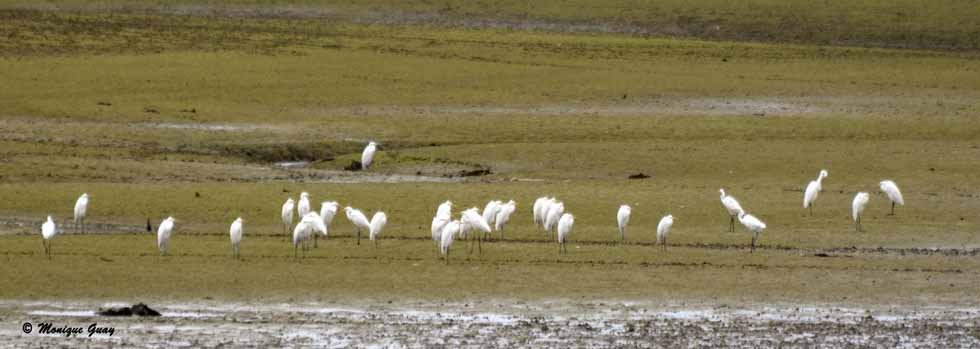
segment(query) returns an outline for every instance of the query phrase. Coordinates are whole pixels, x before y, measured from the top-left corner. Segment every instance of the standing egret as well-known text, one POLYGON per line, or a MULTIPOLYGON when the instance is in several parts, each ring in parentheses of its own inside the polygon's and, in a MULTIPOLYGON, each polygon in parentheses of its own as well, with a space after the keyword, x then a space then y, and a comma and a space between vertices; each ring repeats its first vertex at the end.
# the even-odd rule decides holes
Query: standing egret
POLYGON ((366 170, 372 164, 373 160, 376 150, 376 143, 372 141, 365 148, 362 153, 361 160, 361 166, 362 170, 366 170))
POLYGON ((553 227, 555 227, 565 210, 563 203, 557 201, 550 205, 547 211, 548 213, 546 217, 545 224, 545 230, 550 232, 553 227))
POLYGON ((486 205, 482 214, 483 218, 487 223, 489 227, 495 227, 495 222, 496 216, 500 209, 500 207, 503 203, 498 200, 492 200, 486 205))
POLYGON ((369 229, 369 239, 374 241, 376 249, 378 245, 378 240, 382 231, 387 223, 387 215, 383 212, 376 212, 372 218, 370 222, 369 229))
MULTIPOLYGON (((555 204, 559 202, 556 198, 549 198, 542 204, 541 215, 540 220, 542 229, 544 229, 547 233, 549 230, 547 222, 547 219, 552 208, 554 208, 555 204)), ((560 215, 556 218, 560 218, 560 215)))
POLYGON ((310 195, 306 192, 302 192, 299 200, 297 206, 298 216, 303 217, 311 211, 310 199, 310 195))
POLYGON ((448 224, 451 219, 451 217, 447 215, 438 215, 433 218, 431 226, 431 232, 433 241, 438 242, 441 240, 442 231, 446 224, 448 224))
POLYGON ((283 232, 288 236, 289 232, 292 227, 294 207, 294 200, 290 197, 282 206, 281 214, 283 225, 283 232))
POLYGON ((490 233, 491 229, 490 227, 480 214, 476 207, 463 211, 460 221, 461 223, 460 233, 464 235, 471 230, 475 232, 476 241, 470 243, 470 252, 472 252, 472 244, 475 243, 478 245, 480 253, 482 253, 482 246, 481 235, 490 233))
POLYGON ((513 200, 509 200, 508 202, 501 205, 500 206, 495 218, 495 230, 499 233, 501 240, 503 237, 503 231, 505 224, 509 221, 510 217, 516 210, 516 202, 513 200))
POLYGON ((895 204, 897 203, 904 206, 904 202, 903 197, 900 191, 894 181, 888 180, 884 180, 880 182, 880 188, 887 196, 891 202, 891 213, 888 215, 894 215, 895 204))
POLYGON ((735 220, 738 215, 740 211, 744 211, 739 203, 735 198, 731 196, 726 194, 725 190, 722 188, 718 191, 720 191, 720 199, 722 203, 728 212, 730 216, 730 232, 735 232, 735 220))
POLYGON ((166 255, 167 246, 173 230, 176 221, 172 216, 167 218, 161 222, 158 228, 158 248, 160 252, 161 256, 166 255))
POLYGON ((360 244, 361 235, 361 231, 364 230, 370 232, 370 223, 364 214, 359 210, 349 206, 345 208, 345 213, 349 221, 356 227, 357 231, 357 244, 360 244))
POLYGON ((869 194, 865 192, 858 192, 854 198, 852 204, 852 217, 855 223, 856 229, 858 232, 862 232, 861 223, 861 216, 865 208, 869 201, 869 194))
POLYGON ((243 220, 240 216, 230 225, 230 236, 233 252, 233 258, 239 259, 239 245, 242 239, 243 235, 243 220))
POLYGON ((448 222, 440 233, 440 250, 447 265, 449 264, 449 250, 454 240, 455 236, 460 233, 461 227, 461 223, 457 219, 452 221, 448 222))
POLYGON ((559 254, 567 253, 566 241, 568 235, 571 231, 574 223, 574 219, 573 215, 569 213, 564 213, 558 221, 557 226, 557 231, 559 247, 559 254))
POLYGON ((674 221, 673 216, 669 214, 661 219, 658 225, 656 239, 657 237, 657 243, 661 245, 662 250, 666 251, 667 247, 667 236, 674 221))
POLYGON ((45 252, 49 260, 51 259, 51 240, 57 233, 57 228, 55 223, 50 215, 49 215, 46 222, 42 224, 41 228, 42 238, 43 238, 42 242, 44 246, 45 252))
MULTIPOLYGON (((436 216, 451 216, 452 202, 448 200, 439 205, 437 209, 436 216)), ((440 232, 440 237, 441 235, 441 230, 440 232)))
POLYGON ((540 197, 535 200, 533 207, 533 220, 535 225, 543 225, 544 221, 544 211, 549 198, 545 197, 540 197))
MULTIPOLYGON (((339 204, 334 201, 325 201, 321 203, 320 216, 323 222, 325 228, 323 234, 322 234, 325 239, 328 237, 330 226, 338 210, 339 204)), ((317 240, 319 235, 314 235, 314 247, 317 247, 317 240)))
POLYGON ((624 204, 620 206, 620 207, 617 213, 617 221, 619 230, 621 237, 621 241, 625 242, 625 238, 626 228, 630 218, 631 214, 631 206, 624 204))
POLYGON ((88 193, 83 193, 77 200, 74 209, 74 223, 76 232, 81 224, 82 232, 85 232, 85 220, 89 198, 88 193))
POLYGON ((296 226, 293 231, 294 257, 298 257, 299 244, 303 243, 304 256, 309 248, 308 243, 310 237, 316 234, 323 234, 326 230, 326 228, 321 217, 315 212, 311 212, 301 218, 300 222, 296 226))
POLYGON ((805 208, 809 208, 810 215, 812 216, 812 210, 814 203, 822 189, 822 180, 828 176, 828 172, 823 168, 819 173, 817 179, 809 182, 805 189, 804 195, 803 206, 805 208))
POLYGON ((753 235, 752 240, 751 251, 754 252, 754 250, 758 235, 766 229, 766 225, 762 221, 755 217, 750 214, 746 214, 745 211, 740 211, 739 216, 739 220, 753 235))

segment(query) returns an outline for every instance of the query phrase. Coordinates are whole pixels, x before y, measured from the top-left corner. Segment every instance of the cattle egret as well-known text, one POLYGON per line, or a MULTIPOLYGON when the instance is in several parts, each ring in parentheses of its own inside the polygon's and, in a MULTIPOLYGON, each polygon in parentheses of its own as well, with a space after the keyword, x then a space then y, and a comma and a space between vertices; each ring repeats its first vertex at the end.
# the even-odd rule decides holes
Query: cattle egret
POLYGON ((370 222, 369 229, 369 239, 375 242, 375 245, 377 249, 378 240, 382 231, 387 223, 387 215, 383 212, 376 212, 372 218, 370 222))
MULTIPOLYGON (((437 209, 436 216, 451 216, 452 205, 451 201, 447 200, 439 205, 437 209)), ((440 234, 441 236, 441 231, 440 234)))
POLYGON ((631 206, 623 204, 625 205, 621 205, 617 213, 617 221, 619 230, 621 237, 621 241, 625 241, 626 228, 630 218, 631 214, 631 206))
POLYGON ((230 236, 233 252, 233 258, 239 259, 239 245, 242 239, 243 235, 243 220, 240 216, 230 225, 230 236))
POLYGON ((283 224, 283 232, 288 236, 289 232, 292 227, 293 218, 293 214, 295 206, 294 201, 291 197, 282 205, 281 215, 283 224))
POLYGON ((503 232, 505 224, 510 221, 510 217, 516 210, 516 203, 514 200, 510 200, 506 203, 500 205, 498 212, 495 218, 495 230, 499 233, 501 240, 503 237, 503 232))
POLYGON ((862 231, 861 224, 861 216, 865 208, 869 201, 869 194, 865 192, 858 192, 854 198, 852 204, 852 217, 855 223, 856 230, 860 232, 862 231))
POLYGON ((766 229, 766 225, 762 221, 755 217, 750 214, 746 214, 744 211, 740 211, 739 216, 739 220, 753 235, 752 240, 751 251, 754 252, 754 250, 758 235, 766 229))
POLYGON ((656 239, 657 237, 657 243, 661 245, 661 249, 666 251, 667 245, 667 236, 674 221, 673 216, 669 214, 661 219, 658 225, 656 239))
MULTIPOLYGON (((328 237, 329 233, 330 226, 338 210, 339 206, 338 202, 332 201, 325 201, 321 203, 320 215, 319 215, 323 222, 325 230, 322 235, 325 239, 328 237)), ((314 235, 314 247, 318 247, 317 246, 318 235, 314 235)))
POLYGON ((299 200, 297 206, 298 216, 303 217, 311 211, 310 196, 307 192, 302 192, 299 200))
POLYGON ((903 197, 900 191, 895 182, 889 180, 885 180, 880 182, 880 188, 887 196, 891 202, 891 213, 888 215, 894 215, 895 204, 904 205, 903 197))
POLYGON ((552 228, 555 227, 565 210, 563 203, 557 201, 550 205, 547 211, 547 214, 545 222, 545 230, 550 232, 552 228))
POLYGON ((349 207, 345 207, 345 213, 349 221, 356 227, 357 231, 357 244, 360 245, 361 233, 362 230, 370 232, 370 223, 366 217, 361 211, 348 206, 349 207))
POLYGON ((574 223, 574 219, 573 215, 569 213, 564 213, 558 221, 557 226, 557 231, 559 247, 559 254, 563 253, 567 253, 567 249, 566 244, 568 235, 571 231, 574 223))
POLYGON ((535 225, 539 225, 543 226, 544 222, 544 210, 548 201, 548 197, 540 197, 535 200, 533 207, 533 220, 535 225))
POLYGON ((361 169, 366 170, 372 164, 374 155, 376 151, 376 143, 372 141, 365 148, 362 153, 361 160, 361 169))
POLYGON ((51 257, 51 240, 57 233, 57 228, 55 223, 50 215, 49 215, 46 222, 42 224, 41 228, 42 238, 43 238, 42 242, 44 246, 46 255, 47 255, 50 261, 51 257))
POLYGON ((321 217, 315 212, 311 212, 301 218, 300 222, 296 226, 293 231, 294 257, 298 256, 299 243, 303 243, 304 256, 309 249, 308 240, 316 234, 325 234, 326 228, 321 217))
POLYGON ((720 191, 720 199, 722 203, 728 212, 730 219, 730 232, 735 232, 735 220, 738 215, 740 211, 744 211, 739 203, 735 198, 727 194, 723 188, 718 191, 720 191))
POLYGON ((79 224, 81 226, 82 232, 85 232, 85 220, 89 198, 88 193, 83 193, 77 200, 74 209, 74 223, 76 232, 79 228, 79 224))
POLYGON ((819 174, 816 180, 810 181, 806 187, 804 194, 803 207, 805 208, 809 208, 810 214, 812 216, 812 211, 814 203, 822 189, 822 180, 828 176, 828 172, 822 169, 819 174))
POLYGON ((158 248, 160 252, 161 256, 165 255, 167 250, 167 246, 172 233, 173 232, 174 224, 177 221, 172 217, 168 217, 159 224, 158 229, 158 248))
POLYGON ((454 240, 455 236, 459 234, 461 229, 461 224, 459 220, 454 220, 447 223, 440 234, 440 250, 447 265, 449 264, 449 250, 454 240))
POLYGON ((481 235, 490 233, 491 229, 490 227, 480 214, 476 207, 463 211, 460 221, 461 223, 460 234, 465 236, 468 232, 473 231, 475 232, 476 241, 471 241, 470 248, 470 252, 472 252, 472 244, 475 243, 478 245, 480 253, 482 253, 482 246, 481 235))
POLYGON ((492 200, 486 205, 483 211, 482 216, 489 226, 494 226, 496 215, 499 211, 501 205, 503 204, 502 201, 496 200, 492 200))

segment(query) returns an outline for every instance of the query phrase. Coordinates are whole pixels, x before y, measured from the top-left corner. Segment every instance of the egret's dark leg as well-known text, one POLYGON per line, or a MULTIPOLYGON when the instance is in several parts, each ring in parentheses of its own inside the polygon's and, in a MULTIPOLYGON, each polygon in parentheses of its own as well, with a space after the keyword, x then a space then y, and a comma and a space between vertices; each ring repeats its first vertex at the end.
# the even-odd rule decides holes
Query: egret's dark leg
POLYGON ((735 224, 735 218, 734 216, 730 216, 730 232, 735 232, 735 227, 734 222, 735 224))
POLYGON ((891 211, 890 215, 893 216, 895 215, 894 211, 895 207, 895 202, 892 202, 891 205, 891 211))
POLYGON ((753 254, 754 252, 755 246, 758 234, 759 233, 754 233, 752 240, 751 251, 753 254))
POLYGON ((448 247, 446 250, 445 257, 444 257, 446 265, 449 265, 450 251, 448 247))
POLYGON ((477 240, 478 250, 481 255, 482 253, 482 243, 484 236, 481 235, 487 235, 478 233, 477 236, 477 240))
POLYGON ((377 250, 378 247, 378 240, 377 237, 374 241, 374 244, 377 250))
POLYGON ((357 231, 357 245, 360 245, 361 235, 361 233, 359 229, 357 231))
POLYGON ((813 203, 811 203, 808 205, 809 209, 809 215, 812 216, 813 214, 813 203))
POLYGON ((48 256, 49 260, 51 259, 51 255, 53 251, 53 240, 52 240, 48 242, 48 256))

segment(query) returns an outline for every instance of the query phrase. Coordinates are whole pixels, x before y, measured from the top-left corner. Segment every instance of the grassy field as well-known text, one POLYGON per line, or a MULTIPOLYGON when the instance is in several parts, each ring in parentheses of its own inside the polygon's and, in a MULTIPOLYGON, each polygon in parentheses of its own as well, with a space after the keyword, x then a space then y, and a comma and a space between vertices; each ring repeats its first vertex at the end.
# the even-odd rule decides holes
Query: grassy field
POLYGON ((535 7, 516 3, 238 3, 210 6, 85 1, 32 4, 6 2, 0 7, 0 298, 625 298, 724 302, 825 302, 882 305, 894 303, 976 305, 980 285, 980 61, 977 60, 975 23, 966 17, 976 5, 959 2, 857 2, 815 11, 816 3, 760 1, 687 6, 671 1, 634 13, 630 1, 575 6, 540 1, 535 7), (353 245, 353 227, 338 216, 330 238, 301 262, 279 231, 279 208, 286 197, 311 193, 315 201, 330 200, 389 216, 389 225, 378 247, 353 245), (469 255, 462 245, 453 250, 453 263, 445 267, 429 240, 429 224, 437 204, 449 198, 460 208, 481 207, 490 199, 516 199, 519 209, 501 240, 469 255), (531 224, 531 205, 538 196, 557 196, 577 218, 569 255, 557 256, 557 246, 531 224), (37 228, 48 213, 67 225, 74 201, 82 191, 92 196, 89 216, 99 233, 66 235, 55 238, 50 262, 44 256, 37 228), (748 253, 749 234, 726 232, 728 217, 717 199, 723 186, 768 225, 759 251, 748 253), (440 17, 569 24, 587 22, 639 26, 656 35, 638 35, 632 30, 578 29, 442 22, 440 17), (700 22, 716 17, 726 29, 714 34, 652 30, 686 12, 700 22), (180 220, 167 257, 158 257, 154 234, 139 231, 171 214, 180 220), (830 170, 813 217, 801 207, 803 185, 824 168, 830 170), (235 216, 247 219, 242 261, 231 261, 226 229, 235 216), (343 170, 369 140, 382 145, 371 172, 343 170), (909 205, 886 217, 890 205, 876 187, 883 178, 897 181, 909 205), (629 245, 616 244, 615 211, 622 202, 634 206, 629 245), (857 234, 850 219, 850 200, 857 191, 873 192, 863 227, 857 234), (657 221, 670 212, 676 219, 667 253, 652 245, 657 221), (791 15, 803 25, 799 32, 771 30, 797 22, 778 22, 791 15), (930 7, 910 18, 884 9, 930 7), (304 168, 286 169, 275 165, 282 161, 309 161, 304 168), (488 176, 460 177, 461 170, 490 169, 488 176), (744 14, 773 12, 760 21, 744 14), (628 175, 643 173, 652 177, 630 181, 628 175), (843 19, 832 15, 854 6, 843 19), (922 33, 914 39, 902 39, 909 32, 922 33))

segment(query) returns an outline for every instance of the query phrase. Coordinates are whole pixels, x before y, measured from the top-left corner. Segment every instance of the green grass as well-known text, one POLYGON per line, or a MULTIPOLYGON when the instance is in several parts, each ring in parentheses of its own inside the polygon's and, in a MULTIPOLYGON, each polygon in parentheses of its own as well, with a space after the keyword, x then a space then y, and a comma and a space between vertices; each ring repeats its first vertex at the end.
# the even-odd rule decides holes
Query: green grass
MULTIPOLYGON (((61 5, 82 11, 0 10, 0 223, 16 217, 32 223, 0 225, 0 298, 76 297, 76 298, 167 297, 177 298, 502 297, 503 298, 618 297, 745 301, 976 304, 975 287, 980 274, 974 251, 980 246, 977 159, 980 158, 980 64, 971 52, 817 46, 433 25, 357 24, 347 20, 362 12, 395 5, 382 2, 346 6, 336 20, 271 15, 244 18, 164 15, 134 8, 100 12, 91 2, 67 2, 61 5), (293 261, 278 222, 280 203, 304 190, 313 193, 315 203, 330 198, 374 213, 384 209, 390 222, 380 246, 352 246, 352 229, 342 216, 335 222, 334 237, 304 262, 293 261), (457 208, 482 207, 488 199, 517 199, 518 210, 503 241, 468 259, 460 247, 448 268, 433 256, 434 244, 426 239, 435 205, 449 198, 457 208), (90 193, 92 222, 140 227, 171 214, 179 219, 170 257, 157 257, 153 234, 66 235, 55 238, 55 257, 45 261, 37 234, 39 219, 50 213, 64 224, 82 191, 90 193), (492 175, 451 183, 331 183, 338 178, 367 177, 338 171, 358 157, 366 140, 378 140, 382 147, 371 173, 444 177, 463 169, 490 168, 492 175), (536 196, 556 195, 577 218, 569 255, 557 258, 555 245, 531 225, 530 209, 536 196), (727 216, 718 201, 718 188, 724 187, 770 226, 761 238, 763 249, 750 255, 743 230, 726 234, 727 216), (880 194, 873 195, 861 233, 855 233, 848 214, 855 191, 877 192, 877 181, 888 178, 899 183, 909 204, 887 217, 888 201, 880 194), (812 218, 801 208, 802 187, 823 167, 831 171, 812 218), (245 262, 230 261, 226 232, 233 218, 246 217, 245 262), (630 239, 638 244, 609 244, 616 238, 615 209, 624 202, 634 206, 630 239), (659 218, 670 212, 676 219, 669 252, 659 252, 650 244, 659 218), (311 160, 310 169, 275 169, 273 161, 311 160), (962 254, 929 254, 905 249, 937 248, 962 254), (653 177, 635 181, 625 177, 641 172, 653 177)), ((753 2, 710 7, 720 18, 754 20, 727 14, 781 12, 810 14, 797 19, 822 29, 837 7, 848 7, 849 15, 832 22, 855 35, 832 43, 890 38, 903 32, 888 29, 891 14, 865 25, 854 24, 887 6, 918 7, 918 2, 882 3, 866 1, 813 11, 819 4, 753 2)), ((556 7, 551 1, 523 9, 514 2, 488 13, 487 3, 397 4, 402 11, 428 12, 443 6, 449 14, 579 22, 592 10, 591 19, 655 27, 659 16, 646 16, 647 22, 610 10, 630 3, 556 7)), ((961 50, 973 23, 959 23, 967 3, 931 3, 908 28, 924 28, 923 41, 950 35, 961 50)), ((791 31, 761 41, 819 43, 834 30, 813 32, 810 37, 791 31)), ((709 6, 685 10, 672 1, 658 4, 667 12, 706 16, 709 6)), ((694 33, 697 38, 737 39, 694 33)))
POLYGON ((940 1, 910 0, 891 1, 879 0, 843 1, 767 0, 731 1, 715 0, 694 2, 675 0, 658 1, 632 0, 589 1, 585 0, 544 0, 531 3, 511 0, 479 1, 405 1, 377 0, 352 2, 344 1, 227 1, 218 3, 187 0, 162 3, 157 1, 97 1, 83 0, 28 2, 6 1, 8 8, 55 9, 70 11, 133 13, 164 13, 256 17, 270 16, 323 18, 323 20, 389 23, 420 23, 454 26, 498 26, 567 31, 615 31, 727 40, 746 40, 824 44, 975 50, 980 47, 980 27, 974 19, 980 8, 975 2, 960 0, 944 0, 940 1))

